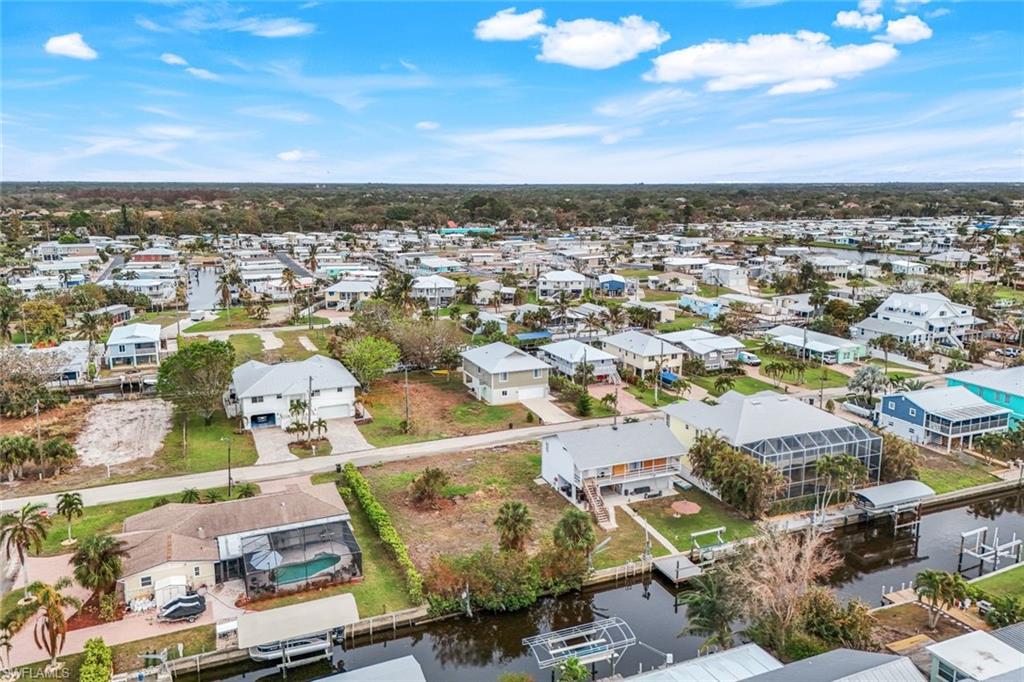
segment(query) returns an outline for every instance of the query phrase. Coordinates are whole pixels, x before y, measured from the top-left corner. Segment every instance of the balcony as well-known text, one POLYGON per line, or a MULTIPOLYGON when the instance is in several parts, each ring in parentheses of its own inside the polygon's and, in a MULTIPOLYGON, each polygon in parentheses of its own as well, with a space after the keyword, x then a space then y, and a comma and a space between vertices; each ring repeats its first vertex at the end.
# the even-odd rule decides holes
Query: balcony
POLYGON ((619 484, 658 476, 682 474, 682 464, 678 461, 666 463, 666 464, 632 468, 623 473, 602 475, 591 471, 585 472, 585 476, 578 469, 574 473, 575 485, 580 488, 584 479, 593 480, 596 485, 600 487, 619 484))
POLYGON ((1008 415, 1000 415, 999 417, 991 419, 962 423, 951 424, 947 422, 942 422, 929 419, 925 426, 927 430, 933 431, 948 436, 955 436, 977 434, 996 429, 1008 428, 1008 415))

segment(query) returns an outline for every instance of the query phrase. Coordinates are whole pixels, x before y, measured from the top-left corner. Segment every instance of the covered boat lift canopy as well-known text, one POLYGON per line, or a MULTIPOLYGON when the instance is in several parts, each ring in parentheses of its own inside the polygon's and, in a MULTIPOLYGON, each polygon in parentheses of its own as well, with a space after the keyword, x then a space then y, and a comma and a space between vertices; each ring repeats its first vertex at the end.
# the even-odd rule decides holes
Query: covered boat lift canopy
POLYGON ((934 490, 927 485, 917 480, 905 480, 852 491, 857 506, 874 514, 910 509, 918 506, 925 499, 935 495, 934 490))
POLYGON ((354 596, 346 593, 309 602, 291 605, 264 611, 245 613, 238 617, 238 648, 244 649, 318 635, 358 622, 359 616, 354 596))
POLYGON ((582 664, 612 660, 614 669, 614 661, 626 649, 637 642, 636 636, 629 625, 620 617, 612 617, 577 626, 523 639, 523 645, 529 648, 541 669, 554 668, 570 658, 575 658, 582 664))

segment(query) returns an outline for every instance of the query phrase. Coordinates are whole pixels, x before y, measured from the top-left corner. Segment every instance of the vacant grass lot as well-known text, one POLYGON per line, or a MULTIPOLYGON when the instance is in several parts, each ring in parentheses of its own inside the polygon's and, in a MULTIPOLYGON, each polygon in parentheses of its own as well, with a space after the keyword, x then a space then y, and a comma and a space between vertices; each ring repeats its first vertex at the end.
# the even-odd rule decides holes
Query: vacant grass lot
POLYGON ((287 361, 300 361, 308 358, 317 352, 326 353, 328 334, 321 329, 307 330, 301 330, 281 331, 273 333, 285 344, 282 348, 264 351, 261 360, 268 363, 273 363, 287 361), (298 339, 304 336, 316 347, 318 351, 310 351, 303 346, 298 339))
POLYGON ((683 315, 677 314, 676 318, 671 322, 661 323, 656 326, 656 330, 660 333, 667 333, 695 328, 707 322, 705 318, 693 315, 683 315))
POLYGON ((968 463, 963 462, 953 455, 946 455, 919 448, 922 455, 922 462, 919 473, 919 479, 932 488, 938 494, 998 481, 997 477, 991 474, 982 464, 972 461, 968 463))
POLYGON ((244 466, 256 463, 257 454, 252 435, 248 432, 236 433, 237 420, 227 418, 224 412, 217 412, 210 426, 205 425, 201 417, 190 418, 185 436, 188 451, 182 451, 182 418, 177 417, 155 458, 161 465, 162 475, 177 473, 197 473, 227 468, 227 442, 221 439, 231 439, 231 466, 244 466))
POLYGON ((994 597, 1011 596, 1020 599, 1024 599, 1024 566, 1018 566, 1005 572, 977 581, 975 585, 994 597))
MULTIPOLYGON (((235 365, 238 366, 250 360, 263 358, 263 343, 258 335, 251 333, 240 333, 231 335, 228 340, 235 352, 235 365)), ((182 337, 179 344, 183 347, 200 341, 205 342, 210 340, 205 336, 182 337)))
MULTIPOLYGON (((757 531, 756 525, 731 508, 707 494, 694 488, 678 495, 660 499, 634 503, 630 506, 681 551, 687 551, 692 548, 691 533, 724 526, 726 530, 723 534, 723 540, 733 541, 754 535, 757 531), (686 500, 699 504, 702 510, 696 514, 677 517, 671 508, 672 502, 686 500)), ((706 546, 712 542, 712 536, 702 538, 701 544, 706 546)))
MULTIPOLYGON (((260 320, 251 316, 244 307, 233 307, 227 310, 219 310, 216 314, 216 319, 200 322, 188 328, 189 333, 197 333, 274 326, 266 320, 260 320)), ((313 315, 311 323, 315 326, 330 324, 329 319, 313 315)), ((305 316, 301 323, 307 323, 305 316)))
MULTIPOLYGON (((72 535, 80 542, 85 539, 101 533, 114 533, 121 532, 124 518, 152 509, 159 496, 84 507, 83 516, 72 520, 72 535)), ((51 510, 53 521, 42 547, 41 556, 50 556, 74 551, 76 544, 69 547, 62 546, 61 542, 67 538, 67 520, 63 517, 57 516, 55 510, 51 510)), ((227 499, 227 486, 199 491, 202 497, 214 491, 221 499, 227 499)), ((180 494, 165 497, 171 502, 180 502, 180 494)))
POLYGON ((626 391, 645 404, 653 408, 664 406, 678 401, 682 398, 674 392, 663 389, 659 389, 657 402, 655 399, 654 388, 642 388, 632 385, 626 385, 626 391))
MULTIPOLYGON (((746 375, 738 375, 732 377, 734 381, 732 388, 729 389, 745 395, 750 395, 767 390, 776 390, 774 385, 751 377, 746 375)), ((714 396, 719 396, 724 391, 719 391, 715 386, 717 376, 692 376, 688 375, 686 378, 694 384, 702 387, 710 394, 714 396)))
MULTIPOLYGON (((805 388, 816 389, 822 386, 822 377, 824 377, 824 388, 833 388, 846 386, 849 379, 846 375, 814 362, 809 361, 806 369, 801 378, 793 369, 781 376, 781 382, 788 384, 805 388)), ((764 368, 770 363, 774 362, 789 363, 797 358, 790 356, 767 353, 761 348, 756 348, 755 352, 761 360, 759 368, 759 373, 765 380, 774 382, 774 379, 764 374, 764 368)))
POLYGON ((673 302, 678 300, 680 295, 678 292, 661 290, 643 289, 643 302, 673 302))
MULTIPOLYGON (((646 540, 646 534, 639 524, 624 512, 617 511, 616 516, 617 529, 608 533, 596 528, 598 545, 607 538, 611 538, 610 542, 593 557, 593 567, 598 570, 622 565, 631 561, 637 561, 642 557, 646 540)), ((652 538, 651 543, 652 554, 656 557, 665 556, 669 551, 652 538)))
POLYGON ((527 409, 519 403, 499 406, 488 405, 475 399, 461 382, 459 376, 454 374, 447 379, 423 371, 409 374, 409 397, 411 429, 408 433, 403 432, 402 423, 405 419, 405 383, 402 377, 392 375, 376 383, 371 392, 362 394, 361 401, 373 416, 373 422, 358 427, 371 446, 380 447, 473 434, 508 428, 509 424, 518 427, 527 425, 527 409))

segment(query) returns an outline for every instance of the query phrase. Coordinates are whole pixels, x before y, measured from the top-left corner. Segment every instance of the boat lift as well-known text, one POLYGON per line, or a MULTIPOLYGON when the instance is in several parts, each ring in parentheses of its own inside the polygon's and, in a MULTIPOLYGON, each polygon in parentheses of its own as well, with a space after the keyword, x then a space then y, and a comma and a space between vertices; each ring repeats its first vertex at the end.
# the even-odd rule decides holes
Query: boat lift
POLYGON ((610 661, 613 676, 616 663, 624 651, 638 641, 629 624, 619 617, 611 617, 589 623, 522 639, 523 646, 528 647, 541 669, 552 669, 552 677, 556 667, 573 658, 584 664, 593 664, 603 661, 610 661))
POLYGON ((1011 559, 1010 564, 1020 563, 1024 557, 1024 540, 1019 539, 1014 532, 1010 541, 1000 545, 998 527, 993 528, 993 537, 991 545, 988 541, 989 528, 985 526, 961 533, 961 539, 957 569, 958 573, 977 568, 981 571, 979 575, 984 574, 986 565, 991 564, 993 571, 998 569, 1002 558, 1011 559), (976 559, 979 563, 967 567, 963 566, 965 557, 976 559))
POLYGON ((723 526, 701 531, 694 532, 690 534, 691 546, 691 559, 701 567, 714 563, 716 550, 726 544, 723 535, 727 528, 723 526), (701 539, 709 535, 713 535, 714 539, 712 543, 702 546, 701 539))

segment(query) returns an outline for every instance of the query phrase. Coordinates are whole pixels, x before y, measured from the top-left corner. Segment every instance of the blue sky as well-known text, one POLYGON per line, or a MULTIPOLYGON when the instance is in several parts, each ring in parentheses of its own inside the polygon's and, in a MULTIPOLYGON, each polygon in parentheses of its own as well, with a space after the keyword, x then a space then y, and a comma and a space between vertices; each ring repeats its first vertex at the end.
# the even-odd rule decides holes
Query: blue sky
POLYGON ((1024 3, 869 0, 841 2, 587 3, 352 3, 5 2, 2 11, 2 178, 8 180, 338 182, 629 183, 639 182, 1024 181, 1024 3))

